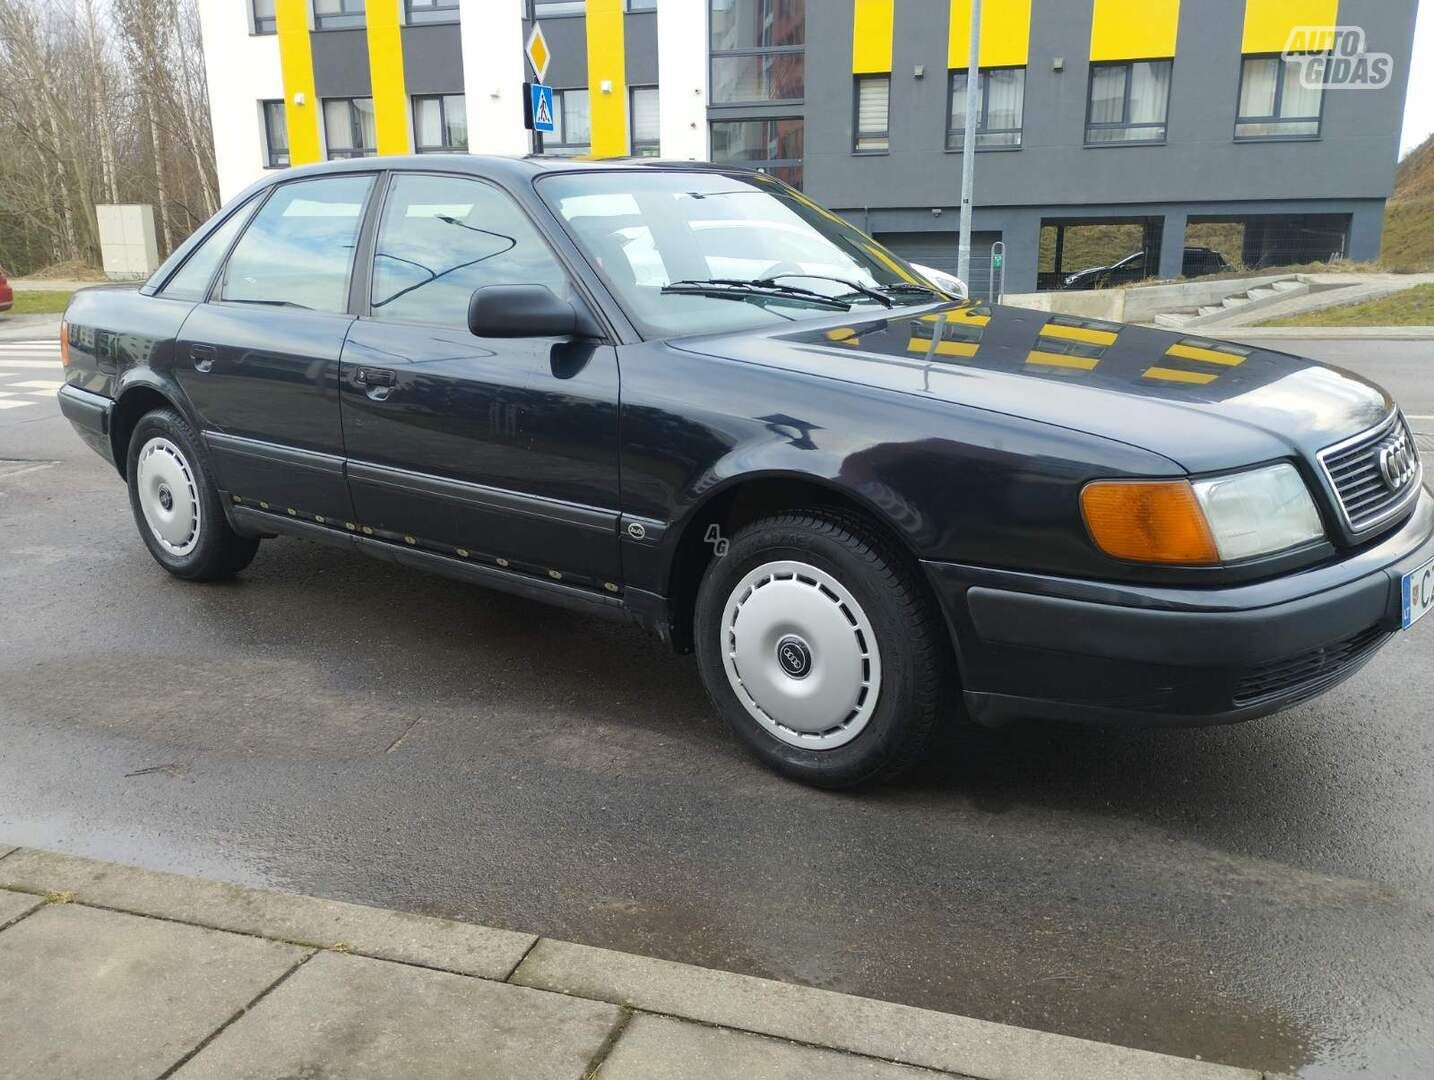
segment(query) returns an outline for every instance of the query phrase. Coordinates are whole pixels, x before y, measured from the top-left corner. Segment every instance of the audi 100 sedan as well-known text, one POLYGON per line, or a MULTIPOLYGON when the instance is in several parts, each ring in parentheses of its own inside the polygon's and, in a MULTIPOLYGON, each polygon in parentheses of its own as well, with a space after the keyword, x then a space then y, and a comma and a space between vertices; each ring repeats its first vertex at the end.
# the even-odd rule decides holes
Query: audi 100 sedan
POLYGON ((695 659, 717 710, 763 762, 790 776, 829 788, 892 778, 920 759, 942 717, 959 713, 985 724, 1032 716, 1130 725, 1223 723, 1265 715, 1333 687, 1434 605, 1434 508, 1409 428, 1387 393, 1352 374, 1284 354, 1148 329, 963 300, 777 178, 717 166, 427 157, 359 160, 284 171, 242 192, 140 287, 77 293, 63 327, 63 413, 127 483, 135 522, 154 559, 173 576, 202 582, 240 573, 264 538, 293 534, 590 613, 634 620, 695 659))

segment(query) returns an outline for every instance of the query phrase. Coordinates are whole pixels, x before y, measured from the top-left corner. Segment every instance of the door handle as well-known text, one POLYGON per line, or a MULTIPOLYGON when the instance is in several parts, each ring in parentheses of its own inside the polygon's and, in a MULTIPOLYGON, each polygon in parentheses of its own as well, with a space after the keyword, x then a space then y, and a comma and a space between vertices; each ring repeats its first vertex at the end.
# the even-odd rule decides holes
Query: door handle
POLYGON ((217 349, 214 345, 192 344, 189 349, 189 355, 195 370, 201 373, 209 373, 217 356, 217 349))
POLYGON ((359 367, 355 372, 354 379, 357 384, 365 388, 367 398, 376 401, 383 401, 387 399, 397 380, 394 372, 390 370, 365 367, 359 367))
POLYGON ((396 383, 396 374, 390 370, 359 367, 355 375, 355 382, 370 388, 392 388, 396 383))

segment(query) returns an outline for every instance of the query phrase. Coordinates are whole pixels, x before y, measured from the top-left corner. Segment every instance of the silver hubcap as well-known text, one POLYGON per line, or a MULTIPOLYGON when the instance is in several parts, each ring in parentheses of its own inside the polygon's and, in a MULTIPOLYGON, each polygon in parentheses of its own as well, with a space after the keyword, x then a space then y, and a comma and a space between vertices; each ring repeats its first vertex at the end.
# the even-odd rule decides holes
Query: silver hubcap
POLYGON ((834 577, 810 565, 795 561, 773 561, 750 571, 730 594, 722 617, 723 662, 730 685, 750 715, 774 736, 791 745, 818 750, 833 749, 851 741, 865 728, 877 704, 881 679, 880 653, 873 630, 859 603, 834 577))
POLYGON ((179 448, 167 439, 155 436, 144 444, 137 458, 136 481, 139 502, 147 524, 156 540, 167 553, 180 556, 190 553, 198 543, 201 520, 198 497, 190 467, 179 448))

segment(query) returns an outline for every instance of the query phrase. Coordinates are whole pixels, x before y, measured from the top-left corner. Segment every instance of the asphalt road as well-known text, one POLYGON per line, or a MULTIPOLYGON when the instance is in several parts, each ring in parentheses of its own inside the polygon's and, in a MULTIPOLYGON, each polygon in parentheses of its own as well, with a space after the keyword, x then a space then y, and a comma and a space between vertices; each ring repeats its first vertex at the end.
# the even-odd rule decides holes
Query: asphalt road
MULTIPOLYGON (((774 777, 743 754, 706 706, 692 659, 672 656, 637 632, 291 539, 269 542, 237 583, 197 587, 168 579, 139 544, 119 480, 67 428, 45 383, 60 380, 54 352, 0 347, 0 666, 0 840, 459 918, 1062 1032, 1309 1076, 1428 1077, 1434 1064, 1434 718, 1429 702, 1434 619, 1393 641, 1363 673, 1323 699, 1274 718, 1226 729, 1119 733, 1051 725, 948 733, 928 767, 907 785, 856 795, 819 794, 774 777)), ((1389 383, 1423 432, 1434 431, 1434 342, 1280 344, 1332 358, 1389 383)))

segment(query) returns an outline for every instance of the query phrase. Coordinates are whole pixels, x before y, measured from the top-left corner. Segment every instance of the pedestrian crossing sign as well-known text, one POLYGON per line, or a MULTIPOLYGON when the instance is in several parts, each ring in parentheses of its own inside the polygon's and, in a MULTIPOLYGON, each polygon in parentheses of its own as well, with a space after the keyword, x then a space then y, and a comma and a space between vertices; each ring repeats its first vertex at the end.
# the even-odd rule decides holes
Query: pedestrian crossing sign
POLYGON ((555 133, 553 87, 538 83, 530 84, 532 129, 541 133, 555 133))

